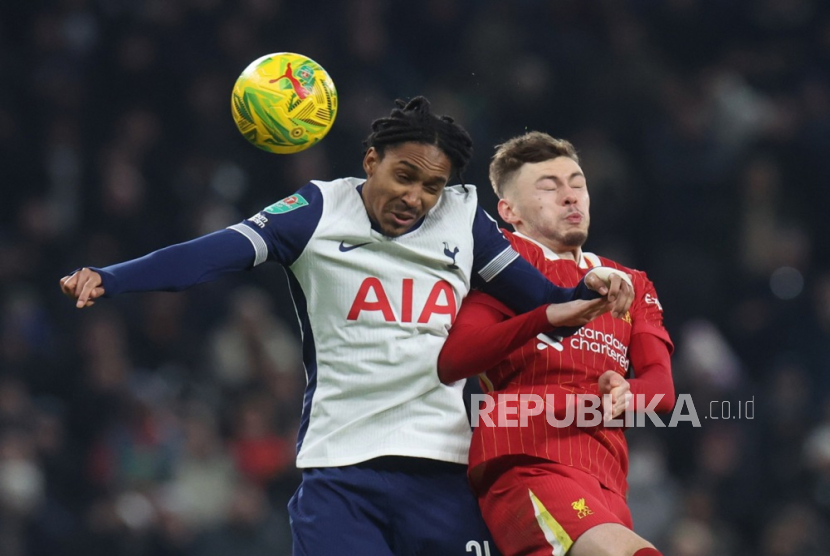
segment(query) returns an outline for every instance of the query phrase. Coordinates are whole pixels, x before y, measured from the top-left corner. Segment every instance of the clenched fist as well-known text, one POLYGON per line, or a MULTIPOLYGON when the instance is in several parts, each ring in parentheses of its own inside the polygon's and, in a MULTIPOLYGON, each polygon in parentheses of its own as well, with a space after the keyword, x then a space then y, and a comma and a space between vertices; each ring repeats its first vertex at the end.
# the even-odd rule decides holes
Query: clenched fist
POLYGON ((60 284, 61 289, 64 294, 76 300, 76 308, 83 308, 94 305, 94 300, 104 295, 105 291, 101 286, 102 282, 101 275, 97 272, 85 267, 74 273, 61 279, 60 284))

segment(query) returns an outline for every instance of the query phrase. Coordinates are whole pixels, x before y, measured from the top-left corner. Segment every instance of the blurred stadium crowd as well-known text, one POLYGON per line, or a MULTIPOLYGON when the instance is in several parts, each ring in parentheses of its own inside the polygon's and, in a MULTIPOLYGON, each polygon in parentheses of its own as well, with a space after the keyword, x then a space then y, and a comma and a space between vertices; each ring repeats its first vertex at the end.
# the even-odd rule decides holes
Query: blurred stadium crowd
POLYGON ((178 294, 128 295, 79 312, 59 292, 58 279, 78 266, 110 264, 235 223, 311 180, 361 174, 362 145, 372 119, 389 112, 394 98, 423 94, 469 129, 478 148, 465 180, 479 185, 484 206, 495 213, 485 173, 493 145, 530 128, 573 140, 582 156, 593 200, 590 250, 647 271, 657 287, 676 346, 674 372, 678 393, 690 393, 702 425, 631 430, 630 502, 638 531, 671 556, 830 555, 830 226, 830 5, 820 0, 504 1, 467 0, 300 2, 266 0, 49 0, 0 4, 0 304, 0 556, 81 555, 290 555, 285 505, 299 479, 292 462, 304 379, 294 314, 281 269, 271 265, 178 294), (259 55, 284 50, 306 53, 327 68, 340 91, 340 114, 330 137, 306 153, 281 157, 256 150, 236 132, 230 114, 230 91, 238 72, 259 55), (753 399, 754 413, 733 417, 753 399))

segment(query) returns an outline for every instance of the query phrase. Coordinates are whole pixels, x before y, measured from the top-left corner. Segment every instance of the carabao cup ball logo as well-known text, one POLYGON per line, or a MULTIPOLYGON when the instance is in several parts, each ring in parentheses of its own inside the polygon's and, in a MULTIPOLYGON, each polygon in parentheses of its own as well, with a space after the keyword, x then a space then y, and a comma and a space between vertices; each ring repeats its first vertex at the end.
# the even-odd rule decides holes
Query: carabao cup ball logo
POLYGON ((333 81, 325 70, 314 61, 303 55, 283 52, 266 55, 252 62, 242 73, 237 80, 232 92, 232 113, 237 126, 244 137, 257 147, 270 152, 282 154, 294 153, 307 149, 321 140, 332 127, 337 111, 337 94, 333 81))

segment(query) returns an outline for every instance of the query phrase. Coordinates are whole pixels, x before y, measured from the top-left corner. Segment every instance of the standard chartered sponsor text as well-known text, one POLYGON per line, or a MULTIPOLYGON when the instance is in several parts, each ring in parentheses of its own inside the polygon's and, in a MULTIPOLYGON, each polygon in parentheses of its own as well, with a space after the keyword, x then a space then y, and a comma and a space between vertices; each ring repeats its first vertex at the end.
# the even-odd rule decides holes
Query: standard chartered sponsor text
POLYGON ((629 361, 627 358, 628 346, 624 345, 614 334, 601 332, 592 328, 581 328, 578 332, 566 340, 569 342, 572 349, 583 350, 607 356, 616 362, 623 370, 627 370, 629 366, 629 361))

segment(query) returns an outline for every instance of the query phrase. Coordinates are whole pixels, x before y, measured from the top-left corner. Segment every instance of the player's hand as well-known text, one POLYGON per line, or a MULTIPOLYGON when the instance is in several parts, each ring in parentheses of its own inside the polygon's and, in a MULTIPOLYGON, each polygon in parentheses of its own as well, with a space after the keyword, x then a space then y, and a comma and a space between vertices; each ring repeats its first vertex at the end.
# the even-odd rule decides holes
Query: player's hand
POLYGON ((595 271, 589 272, 585 279, 585 283, 588 287, 603 296, 613 304, 611 311, 614 318, 620 318, 624 316, 629 309, 634 298, 634 289, 630 282, 630 275, 628 282, 617 273, 607 273, 599 272, 600 268, 604 269, 607 267, 598 267, 595 271))
POLYGON ((630 385, 628 381, 615 371, 609 370, 602 374, 599 379, 599 394, 603 401, 603 405, 604 421, 607 422, 621 415, 628 407, 633 396, 630 391, 630 385), (610 393, 611 399, 611 404, 605 403, 605 395, 610 393))
POLYGON ((564 327, 583 326, 595 318, 611 310, 615 305, 605 298, 599 298, 590 301, 584 300, 576 300, 564 303, 550 304, 547 308, 546 312, 549 323, 554 327, 564 327))
POLYGON ((88 268, 82 268, 82 269, 60 280, 60 286, 63 293, 69 297, 76 299, 76 308, 83 308, 94 305, 94 300, 104 295, 105 291, 103 287, 101 287, 102 281, 100 274, 88 268))

